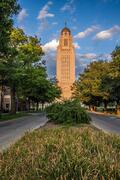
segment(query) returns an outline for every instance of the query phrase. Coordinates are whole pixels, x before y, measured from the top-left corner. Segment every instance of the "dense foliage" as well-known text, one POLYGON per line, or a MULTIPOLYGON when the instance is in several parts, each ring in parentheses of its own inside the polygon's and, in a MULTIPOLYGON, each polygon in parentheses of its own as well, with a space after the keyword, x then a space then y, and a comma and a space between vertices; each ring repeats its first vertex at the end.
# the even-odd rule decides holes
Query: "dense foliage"
POLYGON ((12 30, 13 25, 13 21, 12 19, 13 15, 15 15, 19 12, 20 8, 20 5, 19 5, 17 0, 0 0, 0 58, 1 58, 6 55, 8 54, 9 48, 10 35, 12 30))
MULTIPOLYGON (((0 64, 0 84, 3 90, 5 85, 6 86, 10 87, 11 95, 11 112, 13 115, 16 111, 17 103, 21 104, 19 103, 21 102, 25 104, 26 104, 24 109, 22 108, 24 110, 29 110, 30 106, 30 102, 33 102, 37 104, 37 110, 38 108, 40 103, 44 104, 46 102, 52 102, 55 98, 60 96, 60 90, 55 84, 51 82, 47 79, 47 75, 45 65, 43 64, 41 59, 44 54, 39 39, 35 36, 36 37, 27 36, 22 29, 17 28, 13 28, 13 29, 10 35, 10 41, 9 46, 11 50, 8 55, 1 59, 0 64)), ((2 102, 1 104, 1 111, 2 109, 2 102)))
POLYGON ((108 103, 113 103, 114 107, 116 104, 116 110, 119 111, 120 109, 120 47, 116 47, 116 48, 112 53, 112 60, 108 62, 109 61, 96 61, 89 64, 85 70, 83 74, 80 75, 78 80, 75 83, 73 87, 73 97, 78 98, 82 101, 81 102, 87 105, 91 106, 95 108, 95 106, 99 106, 102 104, 104 104, 104 109, 107 110, 107 107, 108 103))
POLYGON ((46 111, 48 119, 56 123, 75 124, 84 123, 88 123, 90 122, 90 118, 86 112, 84 108, 82 108, 79 101, 73 100, 75 101, 67 101, 54 103, 48 107, 47 106, 46 111))
POLYGON ((49 179, 47 180, 56 179, 110 179, 119 179, 120 175, 120 163, 119 159, 120 155, 120 138, 116 136, 108 135, 101 132, 97 131, 92 128, 88 127, 76 128, 68 128, 63 128, 51 129, 34 131, 33 133, 27 134, 18 142, 6 152, 0 155, 0 169, 1 167, 0 176, 0 180, 9 179, 49 179))

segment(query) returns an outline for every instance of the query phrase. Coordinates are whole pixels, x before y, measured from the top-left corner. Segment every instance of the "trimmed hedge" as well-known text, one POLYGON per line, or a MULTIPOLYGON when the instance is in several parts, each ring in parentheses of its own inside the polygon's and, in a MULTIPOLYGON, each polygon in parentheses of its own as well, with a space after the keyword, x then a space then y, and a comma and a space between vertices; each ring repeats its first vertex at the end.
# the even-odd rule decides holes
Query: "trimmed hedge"
POLYGON ((82 108, 79 101, 75 100, 71 101, 69 99, 68 101, 60 102, 55 103, 46 108, 46 112, 48 119, 56 123, 74 124, 84 123, 88 123, 92 120, 91 119, 87 113, 86 112, 84 108, 82 108))

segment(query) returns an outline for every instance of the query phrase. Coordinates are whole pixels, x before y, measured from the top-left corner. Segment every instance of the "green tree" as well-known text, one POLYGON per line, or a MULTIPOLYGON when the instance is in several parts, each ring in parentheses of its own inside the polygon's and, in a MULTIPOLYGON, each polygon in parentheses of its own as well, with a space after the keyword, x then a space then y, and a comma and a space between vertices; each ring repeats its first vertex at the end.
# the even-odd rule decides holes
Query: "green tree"
POLYGON ((110 94, 108 89, 102 89, 101 86, 102 77, 106 74, 109 69, 109 63, 103 61, 99 61, 97 62, 93 62, 88 65, 84 72, 75 83, 73 87, 74 92, 73 93, 73 97, 75 97, 80 98, 81 102, 87 105, 92 106, 95 110, 95 107, 99 105, 103 102, 104 104, 105 110, 107 107, 107 103, 108 103, 110 98, 110 94))
POLYGON ((37 109, 38 111, 39 103, 43 104, 42 105, 43 108, 44 103, 49 103, 55 100, 55 99, 60 97, 61 92, 59 88, 54 83, 47 79, 46 69, 43 67, 38 65, 31 68, 32 69, 27 69, 26 77, 25 77, 22 85, 20 86, 25 88, 22 88, 22 96, 24 93, 24 98, 28 100, 28 104, 31 101, 35 102, 37 105, 37 109))
POLYGON ((112 97, 116 102, 117 106, 117 110, 120 111, 120 46, 117 46, 113 52, 112 53, 112 60, 110 70, 110 76, 112 80, 111 83, 112 81, 111 86, 111 91, 112 97))
POLYGON ((20 9, 20 5, 18 4, 17 0, 0 0, 0 59, 4 57, 8 52, 10 37, 10 36, 12 29, 13 25, 13 21, 12 17, 18 13, 20 9))
POLYGON ((110 82, 110 87, 111 97, 114 102, 115 100, 117 113, 120 113, 120 46, 117 46, 113 52, 112 53, 112 60, 110 64, 110 68, 109 77, 111 79, 110 82))
MULTIPOLYGON (((12 29, 13 25, 13 21, 12 17, 18 13, 20 9, 20 5, 18 4, 17 0, 1 0, 0 3, 0 66, 2 66, 4 65, 1 65, 1 61, 2 61, 7 58, 5 57, 8 56, 9 48, 10 36, 12 29)), ((3 87, 1 84, 1 105, 0 109, 2 108, 3 92, 3 87)), ((0 83, 3 83, 3 76, 2 78, 0 73, 0 83)), ((2 67, 3 70, 4 67, 2 67)))
POLYGON ((19 58, 20 46, 22 46, 22 44, 27 43, 27 38, 24 33, 23 30, 19 29, 13 29, 10 35, 9 49, 7 55, 1 60, 0 65, 1 84, 1 86, 9 86, 11 91, 11 113, 15 113, 16 111, 16 87, 19 86, 20 79, 19 77, 21 76, 22 72, 23 64, 23 60, 19 58))
POLYGON ((45 103, 50 103, 54 101, 56 100, 54 99, 59 99, 61 96, 61 89, 56 85, 58 84, 55 84, 52 82, 48 80, 47 81, 45 87, 44 85, 42 91, 44 92, 40 94, 39 100, 42 104, 42 108, 43 107, 45 103))
POLYGON ((1 71, 0 71, 2 78, 5 80, 1 82, 5 83, 3 84, 9 86, 11 90, 11 113, 15 113, 16 111, 16 101, 17 89, 19 92, 19 88, 21 84, 21 81, 25 78, 27 70, 33 68, 35 62, 36 64, 41 58, 43 54, 43 53, 40 42, 39 41, 37 37, 28 37, 24 34, 23 30, 19 29, 13 29, 10 36, 10 41, 9 45, 10 47, 9 56, 8 56, 1 62, 0 67, 1 71))
POLYGON ((118 45, 112 53, 112 60, 109 64, 109 70, 103 78, 102 81, 102 88, 105 89, 109 89, 110 95, 111 100, 114 102, 115 102, 116 106, 116 110, 119 114, 120 112, 120 48, 118 45))

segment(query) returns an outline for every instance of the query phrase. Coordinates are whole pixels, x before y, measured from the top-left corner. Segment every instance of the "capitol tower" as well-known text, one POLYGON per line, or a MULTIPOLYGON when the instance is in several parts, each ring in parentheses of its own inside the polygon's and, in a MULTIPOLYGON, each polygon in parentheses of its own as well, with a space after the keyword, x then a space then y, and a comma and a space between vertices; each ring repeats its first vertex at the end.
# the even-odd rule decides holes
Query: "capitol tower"
POLYGON ((56 77, 58 82, 58 86, 61 88, 62 92, 62 98, 65 99, 70 99, 72 94, 71 88, 75 80, 75 54, 74 47, 72 39, 72 35, 70 29, 69 29, 66 27, 64 27, 61 32, 60 38, 59 40, 59 44, 57 48, 57 54, 56 71, 56 77))

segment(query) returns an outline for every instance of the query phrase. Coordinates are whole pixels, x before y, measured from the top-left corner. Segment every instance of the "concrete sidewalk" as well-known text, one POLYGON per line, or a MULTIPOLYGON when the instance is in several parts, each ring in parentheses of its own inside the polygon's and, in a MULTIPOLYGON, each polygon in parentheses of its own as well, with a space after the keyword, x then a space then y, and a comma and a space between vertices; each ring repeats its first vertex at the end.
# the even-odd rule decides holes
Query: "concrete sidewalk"
POLYGON ((115 134, 120 135, 120 118, 116 116, 112 115, 101 114, 93 112, 89 112, 89 114, 92 119, 92 120, 91 124, 95 126, 96 128, 100 129, 105 132, 110 133, 111 133, 115 134))
POLYGON ((22 117, 12 120, 1 122, 0 123, 0 151, 1 151, 9 147, 10 147, 10 145, 14 143, 19 139, 26 133, 24 132, 32 131, 40 127, 44 126, 47 122, 48 120, 45 115, 44 115, 39 113, 35 114, 35 113, 28 116, 22 117))

